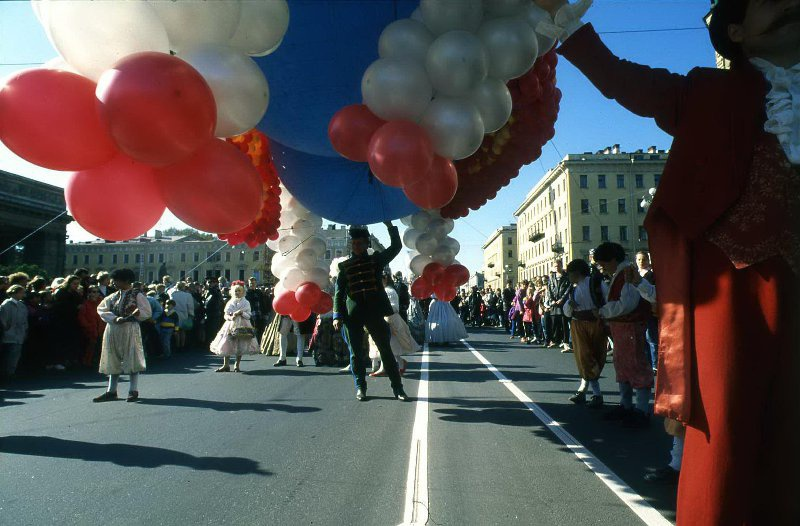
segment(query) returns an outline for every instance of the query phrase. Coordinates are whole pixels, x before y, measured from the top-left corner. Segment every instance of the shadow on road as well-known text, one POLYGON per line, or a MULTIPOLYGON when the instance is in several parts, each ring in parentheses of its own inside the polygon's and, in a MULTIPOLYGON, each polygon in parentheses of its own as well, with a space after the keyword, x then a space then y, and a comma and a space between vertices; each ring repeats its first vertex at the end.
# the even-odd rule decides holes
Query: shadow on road
POLYGON ((166 406, 198 408, 209 409, 226 412, 237 411, 256 411, 271 412, 269 411, 292 413, 308 413, 321 411, 321 408, 315 407, 284 404, 268 403, 248 403, 193 399, 183 398, 166 398, 162 399, 140 399, 138 404, 143 405, 166 406))
POLYGON ((240 457, 198 457, 185 453, 168 449, 127 444, 99 444, 41 436, 13 436, 0 438, 0 453, 71 459, 93 462, 109 462, 120 466, 129 467, 155 468, 167 465, 181 466, 200 471, 215 471, 237 475, 254 474, 264 476, 272 475, 271 472, 261 469, 256 461, 240 457))

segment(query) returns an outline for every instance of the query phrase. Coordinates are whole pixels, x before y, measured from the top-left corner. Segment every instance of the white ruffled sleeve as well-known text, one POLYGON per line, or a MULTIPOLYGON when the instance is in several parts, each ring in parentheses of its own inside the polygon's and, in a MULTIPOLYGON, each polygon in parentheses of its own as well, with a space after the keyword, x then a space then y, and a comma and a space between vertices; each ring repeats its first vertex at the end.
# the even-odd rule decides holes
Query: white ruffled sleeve
POLYGON ((550 21, 540 21, 535 30, 536 32, 551 38, 556 38, 560 41, 563 42, 585 24, 581 19, 592 4, 594 0, 579 0, 573 3, 569 3, 560 8, 553 19, 550 21))

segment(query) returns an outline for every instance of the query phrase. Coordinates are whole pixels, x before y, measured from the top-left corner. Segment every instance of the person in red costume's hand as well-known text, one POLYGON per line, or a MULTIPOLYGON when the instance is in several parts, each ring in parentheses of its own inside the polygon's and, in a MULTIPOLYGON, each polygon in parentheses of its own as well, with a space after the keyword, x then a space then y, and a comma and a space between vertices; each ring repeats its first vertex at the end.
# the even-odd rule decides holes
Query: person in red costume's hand
POLYGON ((660 339, 656 412, 687 424, 684 464, 679 478, 678 525, 800 524, 800 463, 796 448, 800 443, 800 404, 796 399, 796 380, 800 359, 800 74, 800 0, 717 0, 712 8, 709 32, 714 49, 733 63, 730 70, 697 68, 683 76, 618 59, 608 50, 590 24, 579 20, 592 1, 534 0, 552 15, 552 23, 541 23, 537 30, 562 40, 558 53, 567 58, 604 94, 636 114, 654 118, 658 126, 674 137, 671 153, 646 221, 653 258, 659 272, 660 339))

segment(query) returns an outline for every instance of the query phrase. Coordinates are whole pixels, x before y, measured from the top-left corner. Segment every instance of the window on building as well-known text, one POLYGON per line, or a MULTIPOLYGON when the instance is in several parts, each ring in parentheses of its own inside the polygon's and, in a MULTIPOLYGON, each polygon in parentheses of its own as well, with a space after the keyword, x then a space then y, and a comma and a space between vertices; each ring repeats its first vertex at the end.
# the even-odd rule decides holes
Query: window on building
POLYGON ((239 261, 244 261, 245 257, 245 253, 242 249, 239 254, 239 261))
POLYGON ((616 178, 617 184, 617 188, 620 189, 625 188, 625 178, 623 174, 617 174, 616 178))
POLYGON ((620 226, 619 229, 619 237, 621 242, 625 242, 628 241, 628 231, 627 226, 620 226))
POLYGON ((135 263, 137 264, 141 264, 142 262, 142 255, 140 254, 136 254, 135 259, 135 263))
POLYGON ((342 257, 342 250, 338 249, 335 252, 335 257, 342 257))
POLYGON ((256 251, 253 252, 253 261, 258 261, 259 259, 260 253, 261 252, 256 250, 256 251))
POLYGON ((105 255, 101 254, 97 256, 97 261, 98 265, 102 265, 104 261, 104 256, 105 255))
POLYGON ((124 264, 128 264, 129 262, 129 254, 124 254, 123 257, 123 262, 124 264))
POLYGON ((607 199, 600 199, 599 202, 599 213, 602 214, 608 214, 608 208, 607 199))
POLYGON ((642 201, 641 200, 637 200, 637 213, 642 214, 643 214, 647 211, 646 210, 642 205, 642 201))
POLYGON ((155 255, 151 253, 151 254, 148 255, 148 263, 154 263, 155 261, 155 255))
POLYGON ((331 252, 330 250, 326 250, 325 255, 325 259, 327 260, 331 260, 331 252))
POLYGON ((514 251, 510 250, 506 253, 508 254, 508 258, 513 258, 513 252, 514 251))
POLYGON ((627 213, 626 200, 625 198, 622 198, 618 199, 618 213, 621 214, 625 214, 627 213))
POLYGON ((591 230, 590 226, 587 225, 582 227, 582 240, 585 241, 591 241, 591 230))
POLYGON ((225 255, 225 262, 230 262, 231 260, 231 254, 230 252, 226 252, 225 255))
POLYGON ((84 265, 88 265, 89 263, 89 255, 84 255, 83 258, 83 263, 84 265))
POLYGON ((644 178, 643 174, 636 174, 635 177, 635 187, 638 189, 644 188, 644 178))
POLYGON ((199 281, 199 271, 194 269, 192 278, 195 282, 199 281))
POLYGON ((181 263, 185 263, 186 261, 186 253, 181 253, 180 256, 180 261, 181 263))
POLYGON ((507 243, 508 245, 512 245, 512 238, 510 237, 508 238, 507 239, 507 243))
POLYGON ((646 230, 643 226, 639 226, 639 239, 640 241, 644 241, 648 240, 648 235, 646 230))
POLYGON ((581 202, 581 213, 584 214, 588 214, 590 213, 590 209, 589 200, 587 199, 582 199, 581 202))
POLYGON ((116 254, 112 254, 112 264, 117 264, 118 262, 118 255, 116 254))
POLYGON ((598 188, 603 189, 607 188, 606 179, 606 175, 598 175, 598 188))
POLYGON ((654 175, 654 186, 658 186, 660 182, 660 177, 662 177, 658 174, 654 175))
POLYGON ((231 277, 231 270, 226 268, 224 272, 225 278, 226 280, 230 281, 231 277))
POLYGON ((186 272, 185 270, 181 270, 179 273, 179 278, 181 281, 185 280, 186 276, 186 272))
POLYGON ((609 241, 608 228, 608 226, 602 226, 600 227, 601 231, 601 241, 605 241, 603 242, 609 241))
POLYGON ((159 263, 164 263, 165 261, 165 254, 163 253, 159 253, 158 255, 158 259, 159 263))
POLYGON ((242 281, 244 281, 245 277, 245 273, 244 269, 239 269, 239 274, 238 279, 242 281))
POLYGON ((73 265, 77 265, 78 263, 78 255, 73 255, 72 258, 72 263, 73 265))
POLYGON ((580 188, 584 189, 588 188, 588 176, 585 174, 581 174, 579 177, 579 182, 580 188))
POLYGON ((200 256, 199 252, 195 252, 193 255, 193 262, 197 263, 198 261, 199 263, 199 256, 200 256))
POLYGON ((153 271, 149 271, 148 274, 148 282, 151 283, 154 281, 154 273, 153 271))

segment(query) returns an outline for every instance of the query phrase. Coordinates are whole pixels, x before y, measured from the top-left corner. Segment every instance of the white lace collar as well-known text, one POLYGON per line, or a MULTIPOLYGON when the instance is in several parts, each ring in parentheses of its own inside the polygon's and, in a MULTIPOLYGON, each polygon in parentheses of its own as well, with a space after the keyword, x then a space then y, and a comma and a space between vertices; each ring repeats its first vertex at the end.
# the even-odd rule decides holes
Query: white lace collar
POLYGON ((779 67, 761 58, 752 58, 751 63, 763 73, 771 88, 766 97, 767 120, 764 127, 765 131, 776 135, 790 162, 795 165, 800 165, 800 63, 788 68, 779 67))

